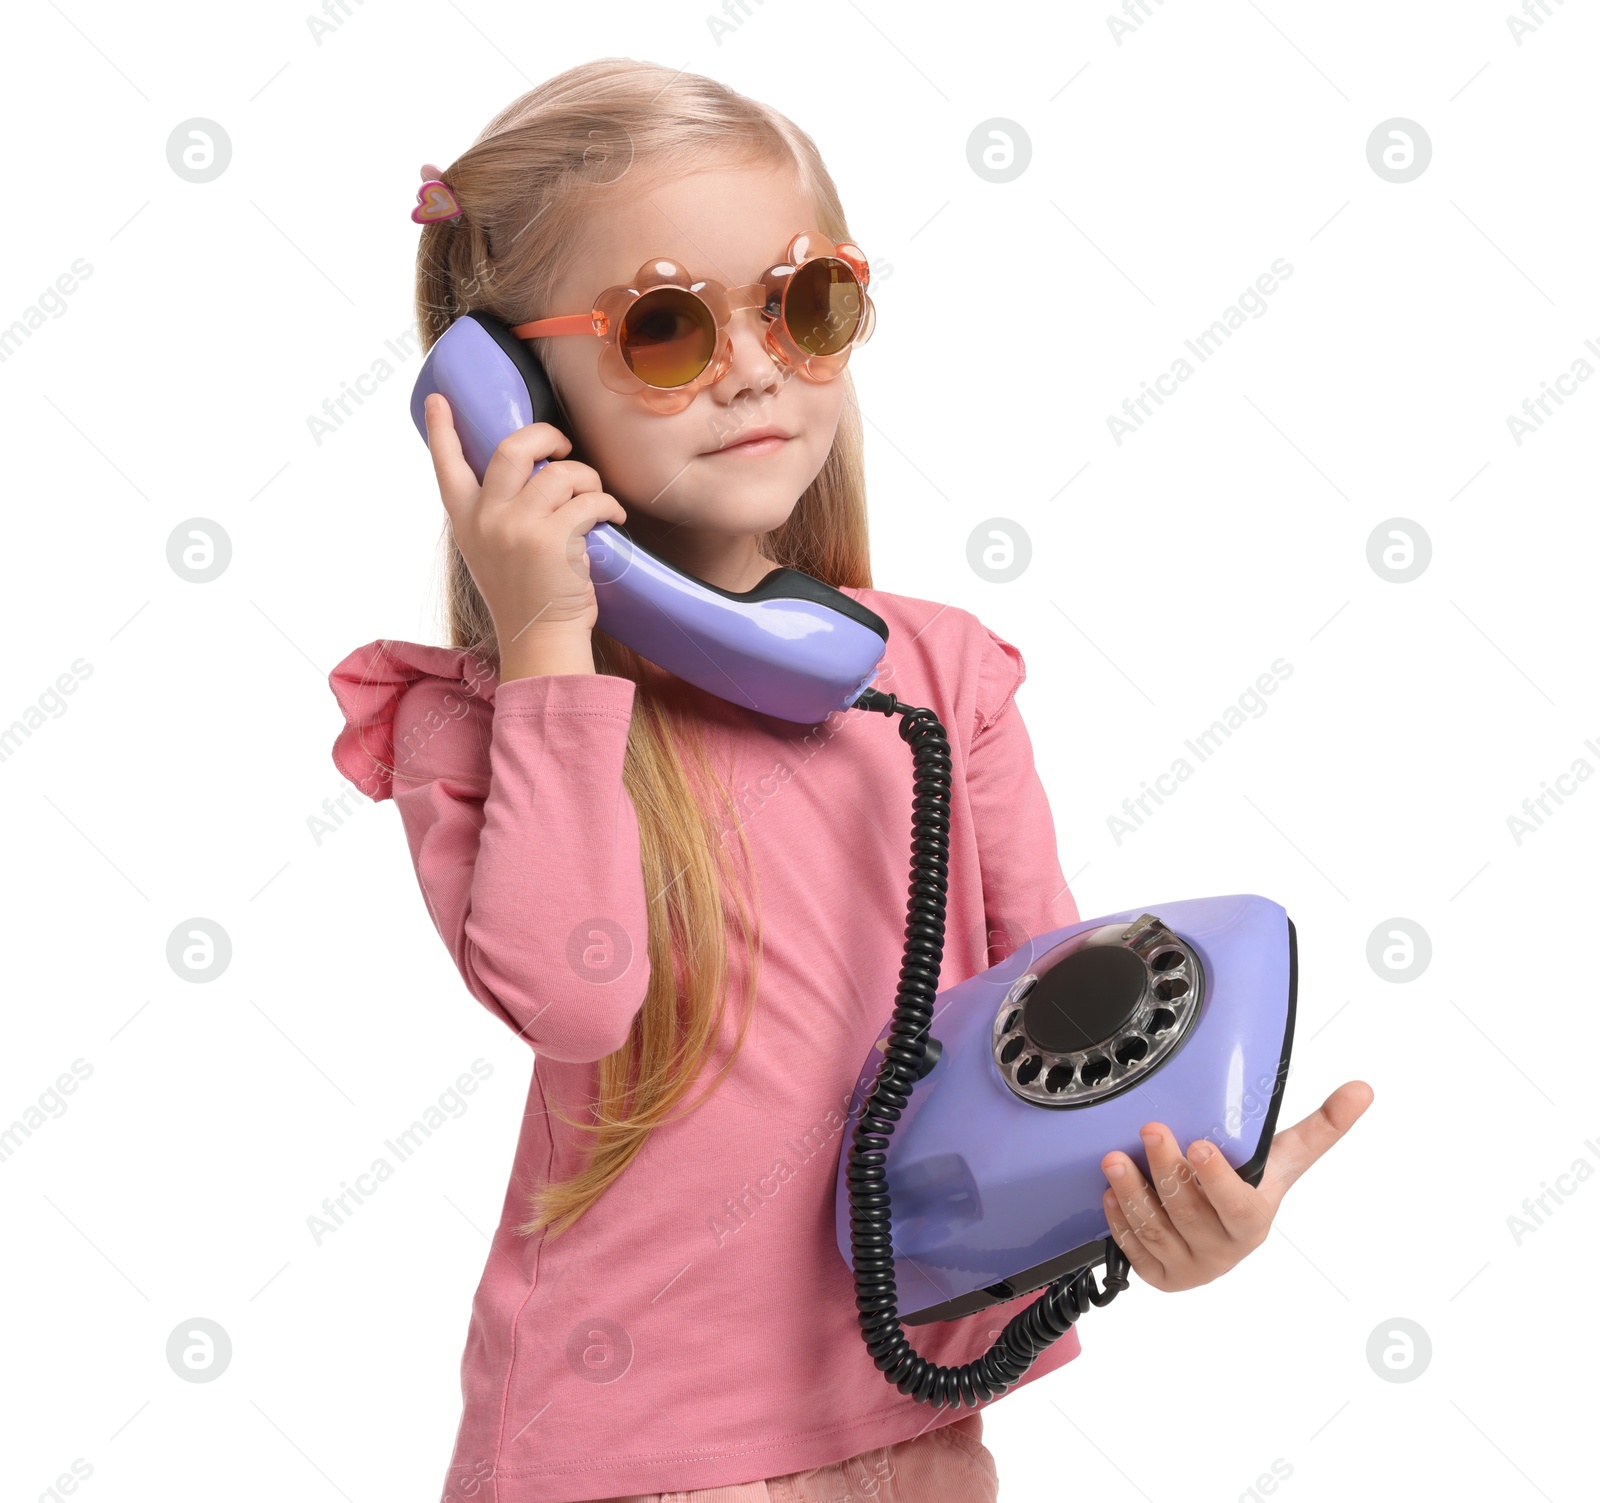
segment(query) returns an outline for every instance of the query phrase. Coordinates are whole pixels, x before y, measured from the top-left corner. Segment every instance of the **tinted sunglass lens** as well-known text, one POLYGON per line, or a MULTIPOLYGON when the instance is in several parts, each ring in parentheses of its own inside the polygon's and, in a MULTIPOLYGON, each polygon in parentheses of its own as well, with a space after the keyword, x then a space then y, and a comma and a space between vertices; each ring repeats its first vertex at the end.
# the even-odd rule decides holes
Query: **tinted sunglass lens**
POLYGON ((622 320, 617 347, 633 373, 650 386, 668 389, 689 383, 703 371, 715 353, 716 327, 710 311, 700 299, 682 288, 664 287, 646 293, 633 302, 622 320))
POLYGON ((834 257, 821 257, 803 264, 790 278, 784 296, 785 323, 792 339, 811 355, 834 355, 849 346, 862 316, 862 289, 849 265, 834 257))

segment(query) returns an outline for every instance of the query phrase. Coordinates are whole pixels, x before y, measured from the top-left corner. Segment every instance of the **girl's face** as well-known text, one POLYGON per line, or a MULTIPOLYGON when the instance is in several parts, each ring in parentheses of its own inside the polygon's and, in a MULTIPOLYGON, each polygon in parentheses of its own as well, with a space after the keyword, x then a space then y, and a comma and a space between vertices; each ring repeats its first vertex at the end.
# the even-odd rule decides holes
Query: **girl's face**
MULTIPOLYGON (((636 396, 613 393, 598 379, 599 340, 582 336, 554 338, 545 343, 545 364, 567 415, 574 452, 598 472, 605 489, 628 510, 626 527, 652 548, 670 536, 675 554, 723 553, 730 541, 773 530, 784 522, 830 452, 844 395, 843 380, 815 383, 791 374, 765 351, 760 310, 736 310, 731 322, 732 364, 721 380, 700 390, 685 410, 668 416, 650 411, 636 396), (755 430, 770 426, 787 436, 781 443, 717 452, 755 430)), ((793 234, 815 228, 815 210, 789 174, 767 167, 714 169, 641 186, 625 198, 597 206, 586 228, 584 247, 560 277, 541 316, 584 312, 605 287, 628 283, 643 262, 665 257, 683 265, 692 277, 714 279, 730 286, 756 282, 767 268, 781 260, 793 234)))

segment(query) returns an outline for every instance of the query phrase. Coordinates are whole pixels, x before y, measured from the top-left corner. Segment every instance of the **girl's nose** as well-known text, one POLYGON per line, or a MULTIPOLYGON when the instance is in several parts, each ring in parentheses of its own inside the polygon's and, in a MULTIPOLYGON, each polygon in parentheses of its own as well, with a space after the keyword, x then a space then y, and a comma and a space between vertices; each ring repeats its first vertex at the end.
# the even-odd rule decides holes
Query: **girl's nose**
POLYGON ((730 402, 748 392, 773 392, 778 388, 780 377, 779 366, 767 348, 765 338, 767 324, 759 309, 750 306, 734 310, 728 329, 731 346, 730 367, 712 389, 719 399, 730 402))

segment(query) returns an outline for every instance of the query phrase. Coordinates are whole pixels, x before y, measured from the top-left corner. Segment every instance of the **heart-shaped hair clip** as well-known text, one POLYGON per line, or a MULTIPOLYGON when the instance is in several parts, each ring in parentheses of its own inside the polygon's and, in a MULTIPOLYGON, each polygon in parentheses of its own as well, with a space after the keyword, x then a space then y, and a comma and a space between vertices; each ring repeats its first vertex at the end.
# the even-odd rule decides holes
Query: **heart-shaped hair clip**
POLYGON ((417 193, 417 205, 411 212, 411 219, 418 224, 426 224, 460 217, 464 211, 450 187, 442 180, 441 169, 430 163, 421 167, 422 184, 417 193))

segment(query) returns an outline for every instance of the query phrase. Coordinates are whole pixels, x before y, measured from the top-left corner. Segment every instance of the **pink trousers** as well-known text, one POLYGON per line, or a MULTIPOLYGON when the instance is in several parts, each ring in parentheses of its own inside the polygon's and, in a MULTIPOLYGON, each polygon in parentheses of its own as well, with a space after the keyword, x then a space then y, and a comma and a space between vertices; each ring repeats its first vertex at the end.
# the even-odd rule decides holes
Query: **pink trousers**
POLYGON ((628 1495, 594 1503, 998 1503, 998 1474, 994 1458, 982 1441, 983 1413, 974 1411, 960 1419, 926 1431, 913 1438, 814 1469, 738 1485, 697 1490, 628 1495))

